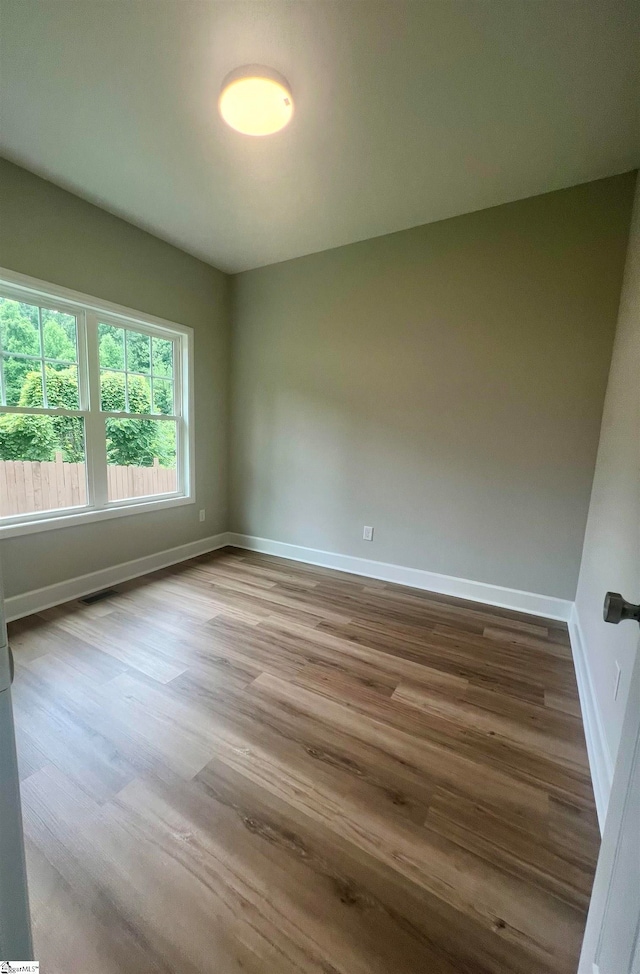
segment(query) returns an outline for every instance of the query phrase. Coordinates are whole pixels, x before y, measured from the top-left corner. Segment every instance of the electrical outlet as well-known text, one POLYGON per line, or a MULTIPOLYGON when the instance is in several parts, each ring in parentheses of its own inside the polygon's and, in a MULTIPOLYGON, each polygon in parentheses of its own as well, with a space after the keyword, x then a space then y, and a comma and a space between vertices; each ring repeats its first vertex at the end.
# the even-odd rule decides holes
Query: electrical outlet
POLYGON ((205 519, 205 511, 206 510, 202 509, 199 512, 199 521, 204 523, 205 519))
POLYGON ((373 541, 373 536, 374 528, 371 526, 364 526, 363 533, 363 540, 368 541, 373 541))
POLYGON ((620 683, 621 675, 621 669, 619 664, 616 660, 615 664, 616 672, 614 687, 614 701, 616 700, 618 695, 620 683))

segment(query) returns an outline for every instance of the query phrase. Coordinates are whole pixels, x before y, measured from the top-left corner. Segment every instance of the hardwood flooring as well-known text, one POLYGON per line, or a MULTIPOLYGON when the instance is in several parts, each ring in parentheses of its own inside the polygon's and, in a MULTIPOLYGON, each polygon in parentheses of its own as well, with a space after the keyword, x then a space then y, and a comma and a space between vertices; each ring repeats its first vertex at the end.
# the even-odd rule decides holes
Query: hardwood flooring
POLYGON ((35 943, 43 974, 500 974, 575 974, 599 843, 599 837, 567 632, 563 624, 228 548, 118 587, 118 595, 88 607, 74 602, 12 624, 9 633, 17 664, 14 690, 35 943))

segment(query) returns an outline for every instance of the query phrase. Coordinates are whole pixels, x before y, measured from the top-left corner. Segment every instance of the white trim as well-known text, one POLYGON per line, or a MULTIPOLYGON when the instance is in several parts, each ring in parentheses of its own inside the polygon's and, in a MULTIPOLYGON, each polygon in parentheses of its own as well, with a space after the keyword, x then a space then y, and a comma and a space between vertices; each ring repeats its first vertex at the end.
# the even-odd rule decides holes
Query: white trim
POLYGON ((159 495, 125 501, 111 502, 109 507, 96 509, 72 508, 58 512, 44 512, 42 517, 35 515, 33 520, 11 521, 7 523, 0 522, 0 540, 60 528, 76 526, 122 516, 140 514, 192 504, 196 503, 195 496, 173 495, 159 495))
MULTIPOLYGON (((589 760, 600 827, 602 832, 613 776, 613 765, 584 652, 584 641, 574 603, 562 599, 363 558, 309 548, 232 532, 223 533, 5 599, 6 621, 11 621, 177 563, 226 546, 250 550, 390 582, 556 620, 568 622, 589 760)), ((134 513, 147 506, 140 505, 118 513, 134 513)), ((157 501, 151 507, 158 508, 157 501)))
POLYGON ((141 576, 223 547, 229 543, 227 534, 223 533, 202 539, 70 579, 19 595, 10 597, 5 600, 6 621, 12 621, 62 603, 77 599, 136 577, 141 576))
MULTIPOLYGON (((13 620, 124 581, 226 546, 255 551, 390 582, 561 621, 569 620, 573 603, 556 598, 402 566, 308 548, 231 532, 223 532, 217 535, 170 549, 5 599, 7 620, 13 620)), ((147 505, 127 509, 126 513, 134 513, 147 505)), ((157 509, 157 501, 151 506, 157 509)))
MULTIPOLYGON (((195 503, 195 450, 194 333, 191 327, 150 315, 0 267, 0 285, 7 294, 39 306, 55 308, 75 315, 77 324, 77 365, 79 389, 79 408, 75 410, 41 407, 28 408, 0 406, 0 411, 9 413, 77 416, 83 419, 85 434, 85 471, 87 491, 87 505, 56 511, 32 512, 0 519, 0 539, 119 516, 195 503), (174 347, 174 370, 173 381, 174 415, 117 413, 101 411, 100 374, 97 342, 98 320, 131 330, 140 329, 146 334, 171 339, 174 347), (174 493, 109 503, 107 497, 107 475, 103 425, 109 418, 173 421, 176 431, 176 457, 177 489, 174 493)), ((41 342, 42 355, 34 358, 44 363, 44 347, 41 342)), ((153 369, 151 365, 150 390, 153 394, 153 369)))
POLYGON ((77 310, 78 305, 81 309, 109 315, 162 329, 181 332, 186 335, 193 334, 193 329, 188 326, 129 308, 52 283, 43 281, 17 272, 10 269, 0 267, 0 281, 16 288, 23 289, 42 298, 45 306, 49 306, 48 301, 53 295, 77 310))
POLYGON ((574 603, 569 621, 569 632, 580 701, 588 755, 600 830, 603 832, 613 778, 613 763, 585 652, 585 641, 580 624, 578 612, 574 603))
POLYGON ((231 532, 228 541, 230 545, 363 576, 396 583, 420 589, 565 622, 569 620, 573 603, 570 601, 490 584, 358 557, 319 550, 231 532))

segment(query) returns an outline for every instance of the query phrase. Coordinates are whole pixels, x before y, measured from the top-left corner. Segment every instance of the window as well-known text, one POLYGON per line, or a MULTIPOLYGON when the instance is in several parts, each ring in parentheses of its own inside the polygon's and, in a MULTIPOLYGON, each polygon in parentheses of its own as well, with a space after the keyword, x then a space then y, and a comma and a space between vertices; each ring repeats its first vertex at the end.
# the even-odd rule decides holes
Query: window
POLYGON ((8 272, 0 272, 0 534, 19 533, 104 517, 191 502, 192 432, 189 421, 192 329, 132 312, 8 272))

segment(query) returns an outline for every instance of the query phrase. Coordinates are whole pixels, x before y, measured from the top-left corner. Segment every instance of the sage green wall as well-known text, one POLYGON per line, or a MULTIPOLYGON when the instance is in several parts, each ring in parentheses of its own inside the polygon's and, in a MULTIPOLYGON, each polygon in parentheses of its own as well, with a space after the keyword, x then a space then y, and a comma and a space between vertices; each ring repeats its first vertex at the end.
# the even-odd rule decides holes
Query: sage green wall
POLYGON ((227 459, 229 344, 228 279, 223 273, 15 165, 0 159, 0 266, 193 327, 195 334, 196 505, 6 539, 0 543, 6 596, 10 596, 205 537, 227 529, 227 459), (198 522, 198 509, 206 508, 206 522, 198 522))
POLYGON ((624 263, 635 174, 630 173, 251 271, 233 277, 231 529, 243 533, 570 599, 574 599, 624 263), (375 526, 374 543, 362 541, 363 524, 375 526))
POLYGON ((623 268, 635 174, 616 177, 241 274, 232 279, 233 345, 230 358, 229 278, 206 264, 0 158, 0 265, 194 327, 196 355, 196 505, 1 541, 6 593, 10 596, 233 528, 240 532, 568 598, 574 597, 623 268), (227 511, 229 369, 232 373, 231 513, 227 511), (376 526, 373 544, 360 540, 364 523, 376 526), (199 507, 207 508, 207 522, 198 523, 199 507))
POLYGON ((602 609, 605 593, 609 590, 622 593, 631 602, 640 602, 640 178, 638 183, 616 334, 605 401, 600 438, 576 598, 576 607, 584 651, 608 753, 605 757, 611 771, 615 763, 638 643, 638 631, 633 624, 614 626, 603 622, 602 609), (616 661, 621 669, 619 692, 615 700, 616 661))

